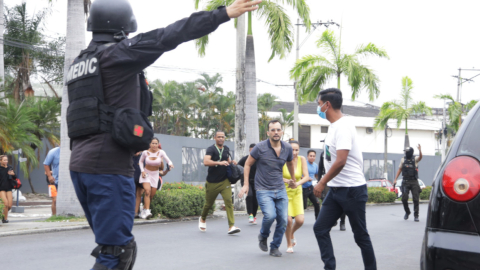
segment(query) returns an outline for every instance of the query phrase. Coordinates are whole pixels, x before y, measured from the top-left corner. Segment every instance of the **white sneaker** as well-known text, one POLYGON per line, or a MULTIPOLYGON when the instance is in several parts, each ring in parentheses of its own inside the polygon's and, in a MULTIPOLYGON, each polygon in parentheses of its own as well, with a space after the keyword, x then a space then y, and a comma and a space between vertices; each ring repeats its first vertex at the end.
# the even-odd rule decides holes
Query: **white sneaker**
POLYGON ((141 215, 139 215, 141 219, 146 219, 146 209, 143 209, 140 214, 141 215))
POLYGON ((152 217, 151 210, 150 209, 146 209, 145 212, 146 219, 150 219, 152 217))

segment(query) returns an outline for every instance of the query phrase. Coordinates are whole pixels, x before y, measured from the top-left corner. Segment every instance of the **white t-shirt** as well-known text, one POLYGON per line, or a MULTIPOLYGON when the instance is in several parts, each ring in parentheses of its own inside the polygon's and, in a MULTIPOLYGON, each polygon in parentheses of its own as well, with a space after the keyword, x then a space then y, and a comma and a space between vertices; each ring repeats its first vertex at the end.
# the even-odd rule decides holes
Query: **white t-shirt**
POLYGON ((363 172, 363 156, 356 138, 356 129, 354 125, 350 123, 346 117, 343 117, 330 125, 328 133, 325 142, 325 148, 324 161, 325 171, 328 172, 336 160, 338 150, 349 150, 347 161, 344 167, 338 175, 328 182, 328 187, 352 187, 365 185, 366 181, 363 172))

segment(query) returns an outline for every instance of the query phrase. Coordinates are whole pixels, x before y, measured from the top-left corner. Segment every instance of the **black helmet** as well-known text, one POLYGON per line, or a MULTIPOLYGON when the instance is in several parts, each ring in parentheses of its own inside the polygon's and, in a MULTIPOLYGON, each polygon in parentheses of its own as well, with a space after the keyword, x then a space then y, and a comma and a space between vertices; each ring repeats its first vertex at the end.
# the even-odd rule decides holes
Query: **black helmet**
POLYGON ((130 4, 127 0, 97 0, 92 3, 90 10, 90 15, 87 24, 87 31, 102 33, 117 33, 121 32, 128 33, 136 32, 137 28, 137 23, 130 4))
POLYGON ((408 147, 404 150, 405 152, 405 154, 408 159, 412 158, 412 157, 414 153, 414 149, 412 147, 408 147))

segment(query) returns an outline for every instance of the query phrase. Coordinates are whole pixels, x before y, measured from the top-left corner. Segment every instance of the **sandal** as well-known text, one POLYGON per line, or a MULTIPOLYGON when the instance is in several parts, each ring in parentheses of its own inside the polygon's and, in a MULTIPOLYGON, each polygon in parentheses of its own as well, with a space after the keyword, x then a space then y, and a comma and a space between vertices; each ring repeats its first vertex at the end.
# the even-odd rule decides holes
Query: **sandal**
POLYGON ((207 228, 206 225, 206 223, 202 223, 201 221, 201 217, 199 217, 199 224, 198 226, 200 231, 205 232, 207 228))
POLYGON ((289 247, 289 249, 288 247, 286 252, 289 253, 294 253, 293 247, 289 247))
POLYGON ((240 228, 233 226, 228 232, 228 234, 235 234, 241 232, 240 228))

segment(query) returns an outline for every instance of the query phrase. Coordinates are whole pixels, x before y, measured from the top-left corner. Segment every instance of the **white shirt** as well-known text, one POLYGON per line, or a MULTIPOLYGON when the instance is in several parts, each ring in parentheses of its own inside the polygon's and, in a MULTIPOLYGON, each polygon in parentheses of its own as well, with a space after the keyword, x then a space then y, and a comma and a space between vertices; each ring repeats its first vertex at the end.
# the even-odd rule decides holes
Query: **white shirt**
POLYGON ((363 172, 363 156, 357 141, 356 134, 356 129, 354 125, 350 123, 346 117, 343 117, 330 125, 328 133, 325 142, 325 148, 324 161, 325 171, 328 172, 336 160, 338 150, 349 150, 349 152, 346 163, 340 173, 326 184, 330 187, 352 187, 365 185, 366 181, 363 172))

